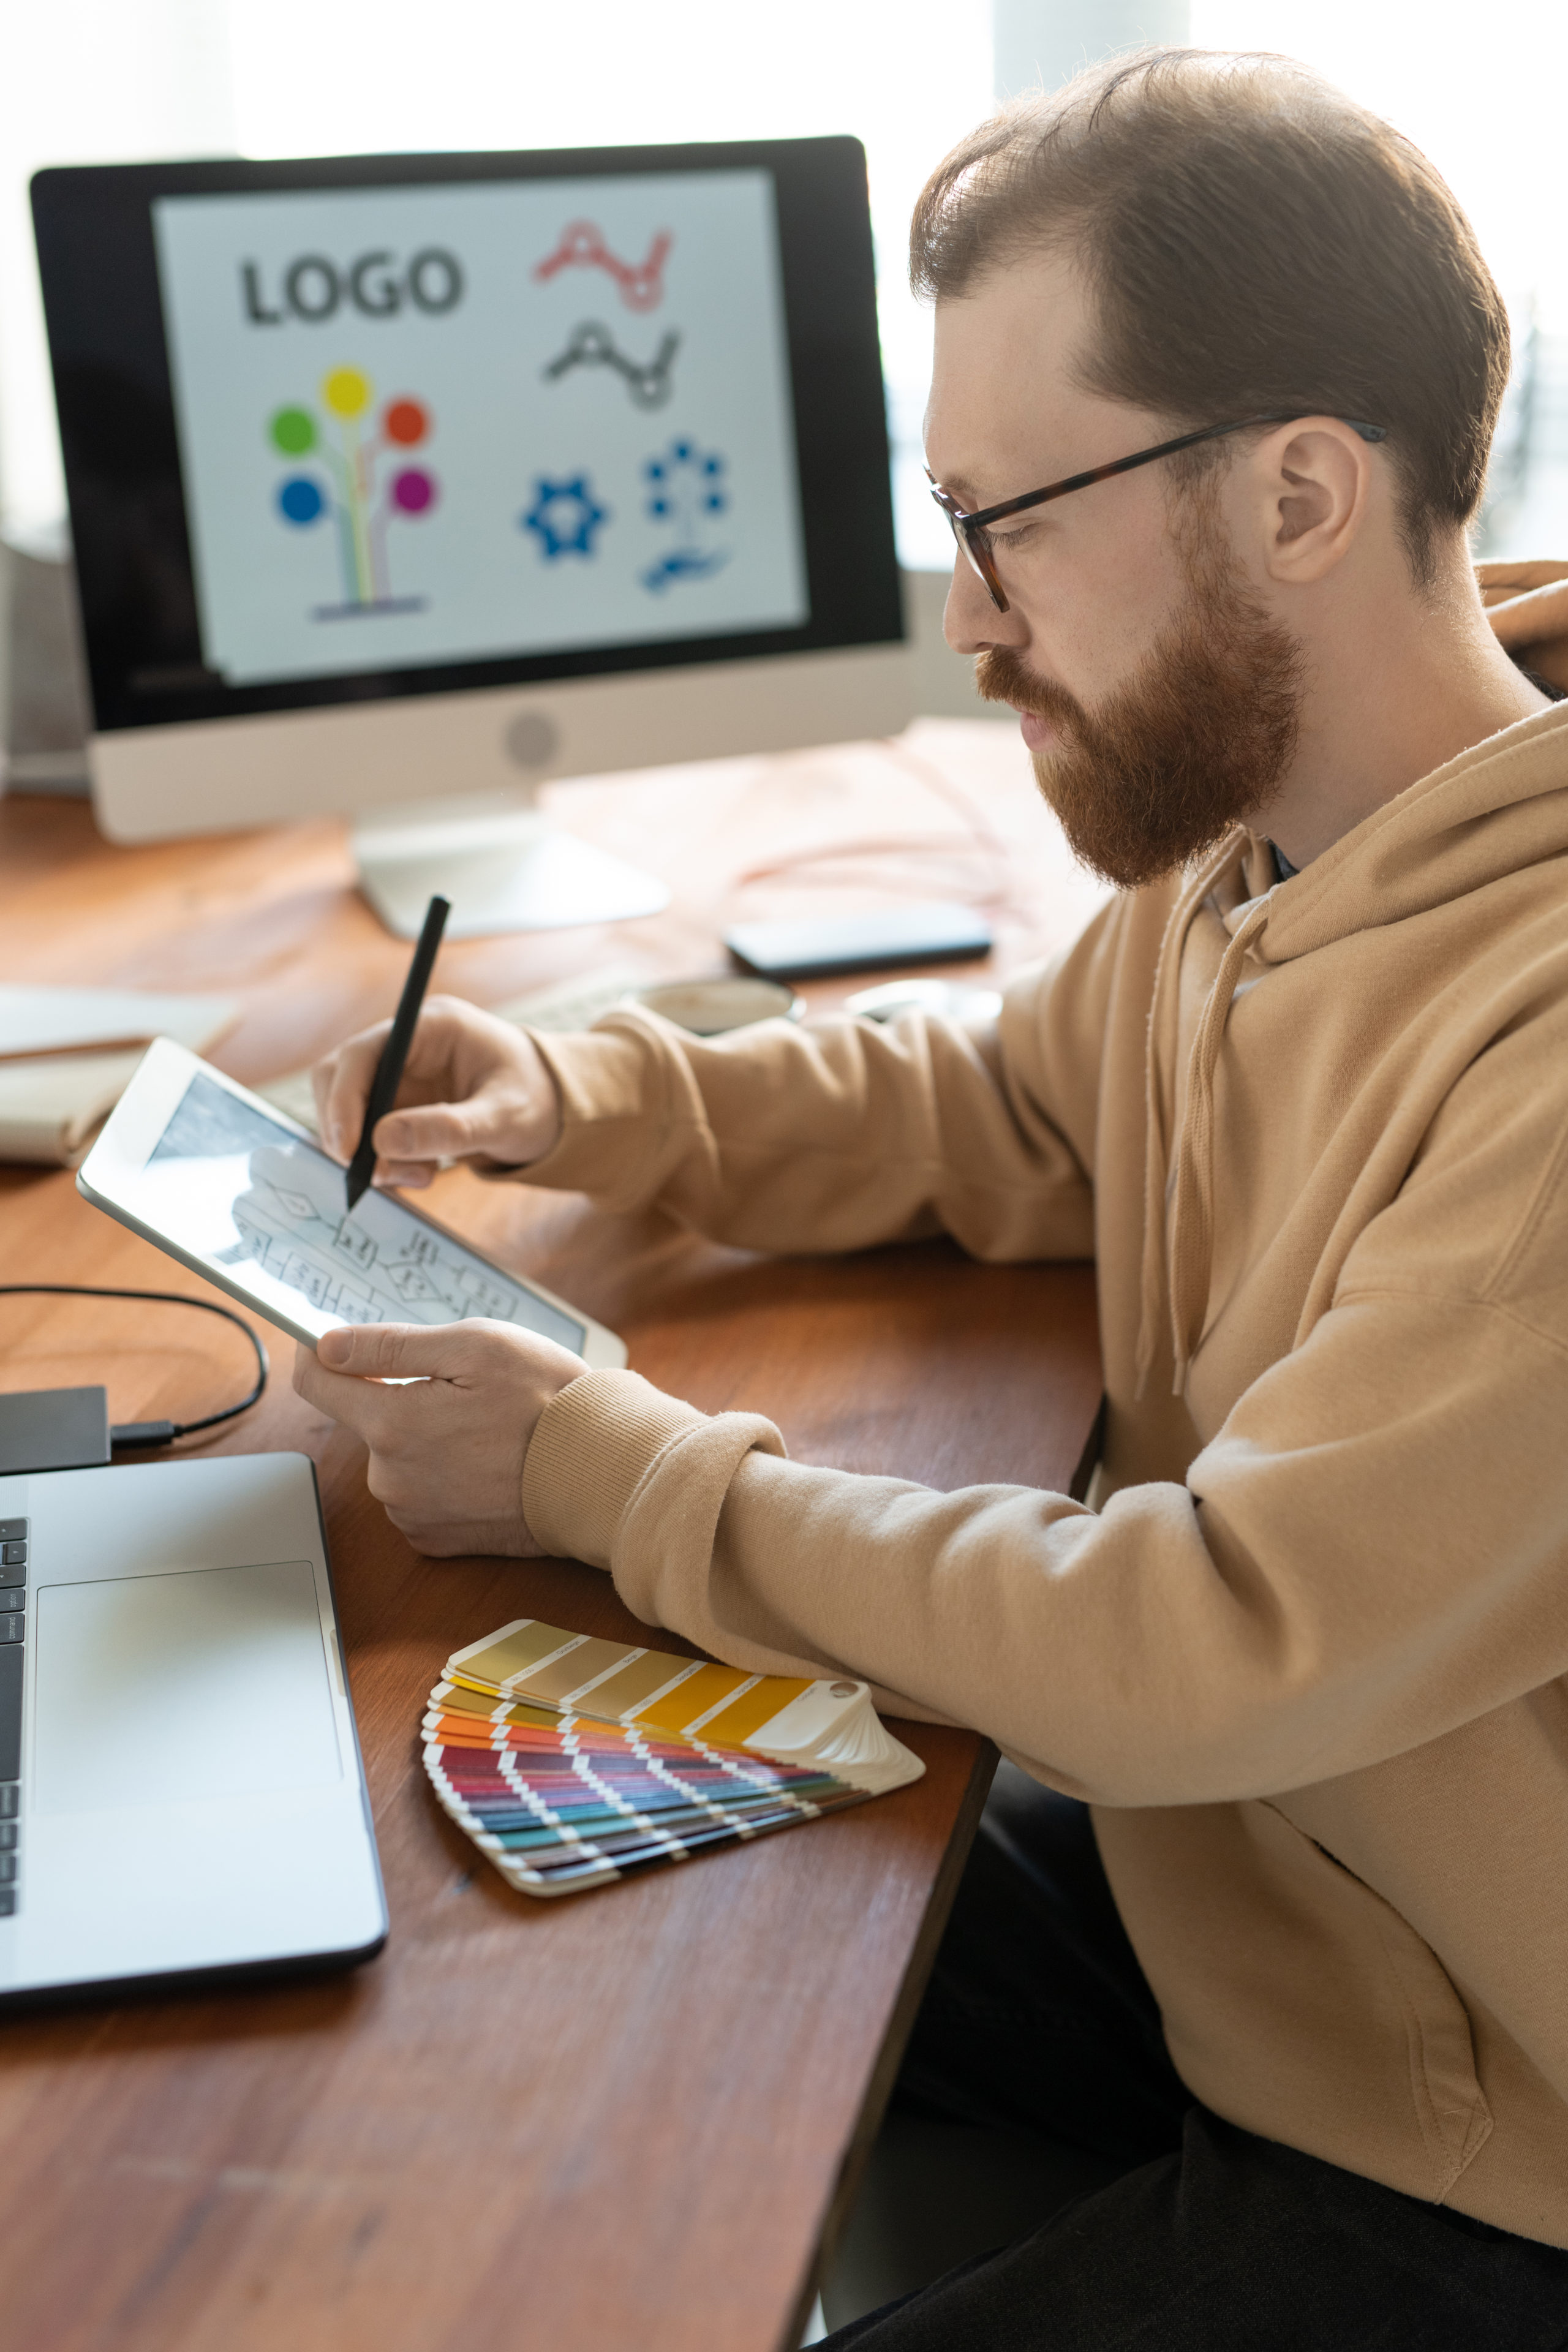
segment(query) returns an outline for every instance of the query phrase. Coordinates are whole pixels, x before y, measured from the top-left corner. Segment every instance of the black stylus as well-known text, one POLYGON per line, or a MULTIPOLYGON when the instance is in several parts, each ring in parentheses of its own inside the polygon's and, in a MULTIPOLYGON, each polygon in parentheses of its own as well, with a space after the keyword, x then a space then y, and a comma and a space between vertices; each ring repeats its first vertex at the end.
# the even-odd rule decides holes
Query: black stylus
POLYGON ((376 1158, 374 1137, 378 1122, 394 1108, 418 1017, 450 908, 444 897, 432 896, 405 986, 372 1082, 360 1139, 346 1171, 347 1205, 351 1212, 372 1181, 376 1158))

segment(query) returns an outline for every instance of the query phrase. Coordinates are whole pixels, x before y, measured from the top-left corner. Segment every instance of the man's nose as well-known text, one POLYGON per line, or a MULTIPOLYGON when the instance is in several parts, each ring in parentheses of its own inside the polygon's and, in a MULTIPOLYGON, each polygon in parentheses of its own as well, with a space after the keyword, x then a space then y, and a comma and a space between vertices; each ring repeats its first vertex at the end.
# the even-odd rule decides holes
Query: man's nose
POLYGON ((999 613, 986 588, 961 552, 957 554, 944 610, 943 631, 947 646, 957 654, 973 656, 996 645, 1021 650, 1028 642, 1028 632, 1015 606, 1005 614, 999 613))

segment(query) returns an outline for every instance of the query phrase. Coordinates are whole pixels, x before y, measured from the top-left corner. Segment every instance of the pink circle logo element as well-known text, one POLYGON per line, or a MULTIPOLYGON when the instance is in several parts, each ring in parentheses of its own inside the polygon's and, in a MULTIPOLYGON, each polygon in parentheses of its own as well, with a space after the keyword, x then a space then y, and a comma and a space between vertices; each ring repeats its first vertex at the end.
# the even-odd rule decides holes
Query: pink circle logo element
POLYGON ((395 476, 391 488, 392 502, 402 514, 412 516, 423 514, 430 508, 436 499, 436 485, 432 476, 421 467, 406 467, 395 476))

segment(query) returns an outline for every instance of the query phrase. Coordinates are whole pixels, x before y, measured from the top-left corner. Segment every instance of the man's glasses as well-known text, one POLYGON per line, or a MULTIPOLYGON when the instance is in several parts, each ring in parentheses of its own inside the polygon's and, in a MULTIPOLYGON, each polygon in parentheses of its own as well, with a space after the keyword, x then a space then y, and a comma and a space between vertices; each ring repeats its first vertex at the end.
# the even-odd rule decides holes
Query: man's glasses
MULTIPOLYGON (((968 511, 927 472, 933 499, 946 515, 957 542, 999 612, 1007 613, 1010 605, 996 573, 994 547, 987 527, 1002 520, 1206 441, 1255 426, 1302 421, 1314 411, 1258 416, 1203 428, 987 508, 968 511)), ((1367 442, 1376 444, 1387 438, 1387 427, 1355 419, 1339 418, 1367 442)))

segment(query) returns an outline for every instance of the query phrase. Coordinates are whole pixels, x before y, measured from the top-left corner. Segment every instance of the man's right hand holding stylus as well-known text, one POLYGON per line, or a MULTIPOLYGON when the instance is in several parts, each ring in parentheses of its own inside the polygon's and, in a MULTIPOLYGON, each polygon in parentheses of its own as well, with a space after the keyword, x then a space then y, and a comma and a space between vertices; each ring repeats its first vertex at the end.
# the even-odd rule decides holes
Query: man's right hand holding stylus
MULTIPOLYGON (((561 1137, 562 1113, 556 1085, 535 1045, 525 1033, 458 998, 428 998, 418 1021, 395 1107, 376 1128, 376 1186, 417 1189, 426 1186, 444 1163, 466 1159, 494 1167, 519 1167, 541 1160, 561 1137)), ((320 1130, 324 1147, 345 1164, 357 1146, 372 1080, 390 1024, 384 1020, 351 1038, 315 1066, 312 1076, 320 1130)))

